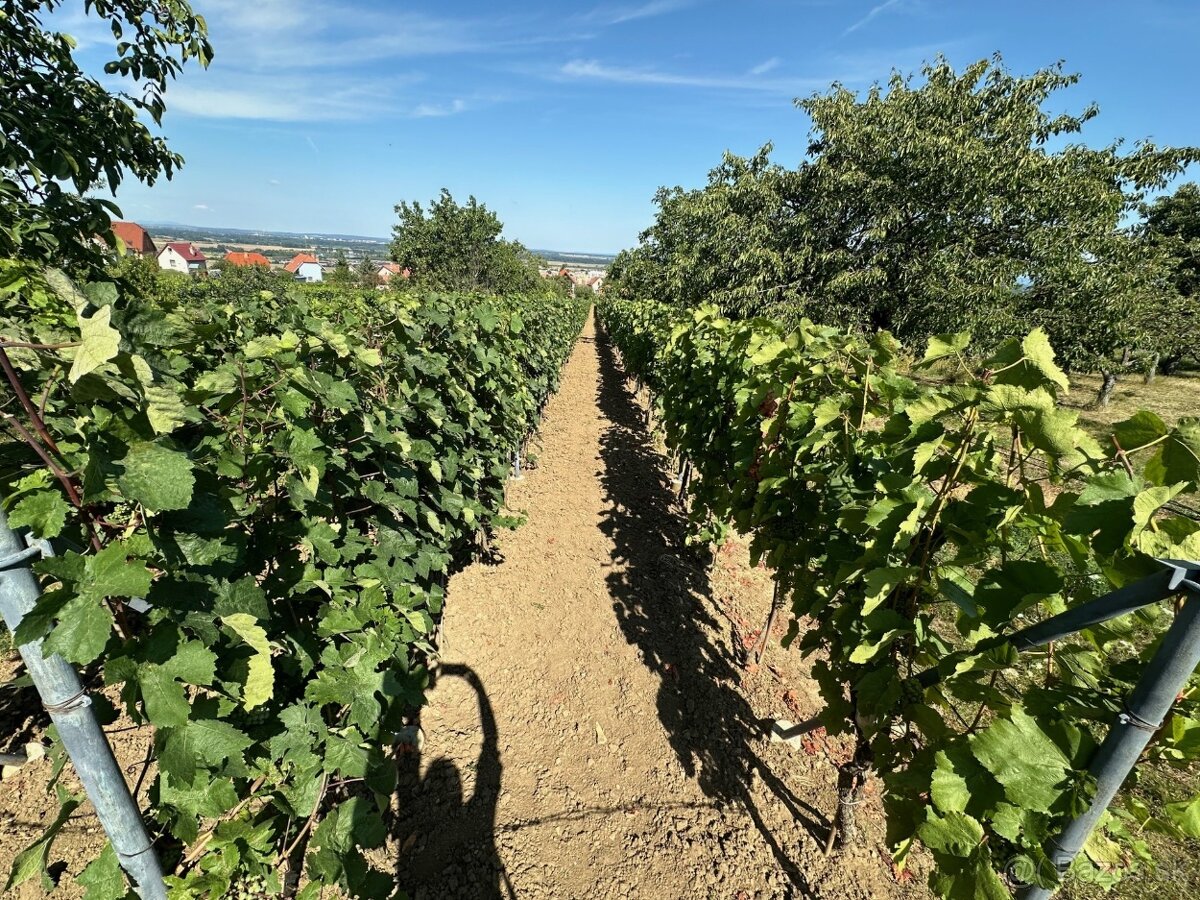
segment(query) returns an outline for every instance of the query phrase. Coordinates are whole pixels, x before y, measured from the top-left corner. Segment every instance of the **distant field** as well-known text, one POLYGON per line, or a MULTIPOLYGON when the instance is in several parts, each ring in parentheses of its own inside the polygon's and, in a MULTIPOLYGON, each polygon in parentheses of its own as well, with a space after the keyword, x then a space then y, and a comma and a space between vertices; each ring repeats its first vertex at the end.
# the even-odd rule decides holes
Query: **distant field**
POLYGON ((1071 393, 1065 399, 1066 405, 1080 409, 1080 423, 1095 433, 1100 433, 1113 424, 1128 418, 1140 408, 1157 413, 1169 427, 1185 416, 1200 416, 1200 373, 1187 373, 1174 376, 1158 376, 1152 384, 1146 385, 1141 376, 1128 376, 1120 379, 1110 404, 1105 407, 1092 407, 1100 386, 1100 377, 1092 375, 1071 375, 1071 393))

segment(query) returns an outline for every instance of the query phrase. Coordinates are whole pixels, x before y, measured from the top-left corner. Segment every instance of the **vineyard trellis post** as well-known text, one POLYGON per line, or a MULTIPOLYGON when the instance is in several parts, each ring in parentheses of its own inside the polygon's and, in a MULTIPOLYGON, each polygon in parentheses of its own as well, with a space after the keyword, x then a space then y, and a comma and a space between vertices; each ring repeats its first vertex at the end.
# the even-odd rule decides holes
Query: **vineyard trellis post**
MULTIPOLYGON (((1059 876, 1065 875, 1154 734, 1162 727, 1178 695, 1200 663, 1200 581, 1200 563, 1165 561, 1165 583, 1162 575, 1144 579, 1131 587, 1144 586, 1147 590, 1139 606, 1182 593, 1187 595, 1170 627, 1089 766, 1089 771, 1096 781, 1096 791, 1088 808, 1068 824, 1057 838, 1052 838, 1045 849, 1059 876)), ((1022 891, 1021 900, 1045 900, 1053 894, 1053 889, 1032 885, 1022 891)))
MULTIPOLYGON (((122 774, 105 735, 93 713, 88 693, 81 685, 76 671, 59 655, 43 656, 41 638, 18 646, 21 657, 81 781, 123 869, 128 874, 142 900, 166 900, 162 869, 137 805, 122 774)), ((30 565, 35 560, 52 552, 46 542, 27 540, 9 527, 6 514, 0 509, 0 613, 14 635, 24 616, 32 610, 41 591, 30 565)))

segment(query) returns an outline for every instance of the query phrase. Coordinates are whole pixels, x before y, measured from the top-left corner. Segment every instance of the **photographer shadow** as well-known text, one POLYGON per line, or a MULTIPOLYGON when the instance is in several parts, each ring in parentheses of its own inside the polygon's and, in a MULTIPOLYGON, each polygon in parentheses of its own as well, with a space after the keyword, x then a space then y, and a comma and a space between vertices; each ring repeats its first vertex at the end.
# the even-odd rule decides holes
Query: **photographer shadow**
POLYGON ((414 900, 461 897, 476 900, 513 900, 516 896, 498 853, 495 839, 497 807, 503 771, 498 748, 498 731, 495 716, 485 689, 474 670, 463 664, 441 664, 436 679, 461 678, 475 693, 479 710, 481 748, 470 778, 474 786, 467 798, 464 774, 452 760, 440 757, 429 764, 422 778, 420 754, 415 747, 405 747, 399 755, 399 806, 392 830, 401 844, 395 866, 396 885, 414 900))

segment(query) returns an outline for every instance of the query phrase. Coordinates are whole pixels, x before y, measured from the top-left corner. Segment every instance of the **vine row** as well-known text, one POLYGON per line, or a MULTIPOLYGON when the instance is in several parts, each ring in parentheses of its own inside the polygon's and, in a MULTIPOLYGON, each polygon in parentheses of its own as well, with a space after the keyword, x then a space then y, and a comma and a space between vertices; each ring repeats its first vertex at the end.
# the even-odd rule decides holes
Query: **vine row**
MULTIPOLYGON (((1039 653, 1017 656, 1014 649, 975 651, 976 646, 1159 570, 1158 559, 1200 559, 1200 524, 1167 508, 1195 493, 1200 479, 1200 420, 1186 417, 1170 428, 1155 414, 1141 411, 1096 439, 1061 400, 1069 385, 1043 332, 1007 341, 980 364, 967 355, 969 334, 936 336, 917 362, 887 332, 865 337, 805 322, 791 332, 768 320, 729 321, 712 306, 689 312, 647 301, 602 302, 598 317, 631 374, 650 387, 667 446, 690 464, 690 515, 698 538, 718 541, 730 526, 751 537, 752 558, 770 565, 794 615, 787 639, 811 656, 825 706, 820 719, 830 732, 851 735, 857 752, 840 770, 837 824, 845 841, 854 835, 853 811, 871 771, 881 779, 888 843, 902 868, 918 843, 934 858, 931 887, 942 897, 1007 897, 1021 882, 1056 888, 1061 881, 1042 848, 1087 801, 1093 788, 1084 769, 1174 609, 1166 603, 1085 630, 1039 653), (936 666, 943 678, 927 688, 915 676, 936 666)), ((1067 877, 1109 884, 1151 860, 1150 834, 1187 842, 1200 836, 1200 798, 1180 797, 1154 807, 1127 791, 1091 839, 1067 877)), ((1194 676, 1142 764, 1185 766, 1200 756, 1200 708, 1194 676)))
MULTIPOLYGON (((261 890, 316 896, 323 886, 340 886, 348 895, 384 898, 394 894, 393 874, 373 867, 364 851, 381 846, 396 775, 394 745, 421 703, 448 573, 471 554, 480 532, 515 523, 503 513, 504 488, 512 454, 531 432, 588 313, 586 301, 427 295, 325 289, 256 290, 233 277, 177 290, 120 290, 111 282, 75 286, 62 274, 6 263, 0 274, 0 352, 25 405, 2 412, 11 441, 0 445, 0 473, 12 523, 58 543, 60 554, 39 564, 45 591, 14 637, 20 643, 44 637, 45 648, 102 677, 111 690, 93 697, 104 724, 123 711, 137 724, 152 725, 150 807, 173 898, 220 897, 261 890)), ((126 890, 111 846, 78 877, 92 900, 123 897, 126 890)), ((43 874, 51 832, 17 859, 12 884, 43 874)))

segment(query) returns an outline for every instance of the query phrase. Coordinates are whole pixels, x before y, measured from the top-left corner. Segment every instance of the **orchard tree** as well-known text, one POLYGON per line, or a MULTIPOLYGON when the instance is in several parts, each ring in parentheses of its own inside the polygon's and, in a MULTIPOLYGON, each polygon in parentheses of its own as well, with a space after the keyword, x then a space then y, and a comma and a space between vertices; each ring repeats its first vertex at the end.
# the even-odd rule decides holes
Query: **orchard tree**
POLYGON ((971 330, 981 346, 1045 322, 1056 344, 1074 346, 1080 367, 1123 359, 1131 341, 1125 322, 1152 292, 1160 270, 1127 238, 1124 224, 1150 190, 1159 189, 1199 155, 1195 149, 1161 149, 1144 142, 1125 154, 1119 144, 1094 149, 1072 141, 1098 111, 1051 115, 1045 108, 1052 97, 1079 80, 1056 65, 1025 77, 1013 76, 996 56, 956 71, 942 58, 924 67, 919 78, 897 74, 861 95, 842 86, 797 102, 813 121, 808 154, 796 169, 786 170, 769 161, 770 146, 748 160, 728 156, 702 191, 660 190, 656 220, 636 249, 612 272, 617 292, 657 296, 685 306, 712 299, 736 316, 767 315, 786 320, 803 315, 840 325, 890 330, 914 345, 934 333, 971 330), (1079 309, 1102 300, 1105 308, 1100 316, 1080 316, 1079 309), (1098 292, 1105 283, 1121 289, 1118 296, 1098 292), (1048 314, 1056 306, 1075 314, 1048 314))
POLYGON ((84 195, 99 188, 116 189, 128 174, 149 185, 162 176, 169 178, 184 161, 148 128, 147 121, 161 126, 168 83, 191 58, 206 67, 213 56, 204 21, 182 0, 90 0, 86 11, 107 22, 115 41, 115 55, 103 66, 106 75, 126 78, 130 89, 113 91, 81 69, 75 57, 76 40, 45 25, 45 19, 64 5, 62 0, 8 0, 0 6, 0 83, 3 87, 0 120, 0 257, 55 264, 68 263, 94 269, 102 263, 102 253, 89 236, 100 235, 115 246, 110 218, 121 213, 113 202, 84 195))
POLYGON ((1167 260, 1175 293, 1164 296, 1163 308, 1152 323, 1160 335, 1165 346, 1157 348, 1147 372, 1147 380, 1152 379, 1158 362, 1168 372, 1188 354, 1195 356, 1195 348, 1190 339, 1200 321, 1197 306, 1200 302, 1200 185, 1187 183, 1178 188, 1174 194, 1161 196, 1141 207, 1144 218, 1139 230, 1144 240, 1167 260))
POLYGON ((501 238, 503 226, 496 214, 471 196, 465 205, 458 204, 447 189, 425 209, 419 201, 401 203, 395 208, 399 218, 391 248, 392 259, 400 265, 409 268, 416 283, 441 290, 504 293, 538 291, 542 289, 537 258, 518 242, 501 238))

